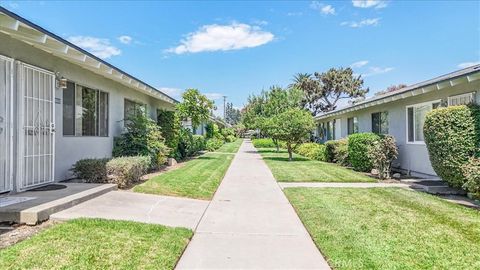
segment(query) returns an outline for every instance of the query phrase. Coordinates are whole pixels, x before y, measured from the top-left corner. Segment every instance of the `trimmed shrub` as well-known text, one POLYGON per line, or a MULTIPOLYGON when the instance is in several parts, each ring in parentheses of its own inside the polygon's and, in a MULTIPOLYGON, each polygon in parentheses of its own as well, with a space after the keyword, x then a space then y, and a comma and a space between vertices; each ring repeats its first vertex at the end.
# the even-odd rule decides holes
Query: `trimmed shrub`
POLYGON ((151 162, 150 168, 156 168, 164 164, 169 153, 170 149, 164 144, 164 140, 161 134, 160 127, 141 110, 124 121, 125 125, 126 131, 118 137, 114 139, 113 156, 115 157, 132 156, 149 156, 151 162))
POLYGON ((208 122, 205 127, 206 134, 205 134, 207 139, 216 137, 221 136, 220 131, 218 125, 212 122, 208 122))
POLYGON ((348 136, 348 158, 350 163, 355 170, 360 171, 366 172, 370 172, 373 167, 372 161, 370 159, 367 154, 372 147, 374 143, 380 139, 379 135, 372 133, 357 133, 348 136))
POLYGON ((375 168, 378 172, 378 177, 381 179, 390 179, 391 165, 392 161, 396 159, 398 155, 398 148, 394 137, 389 135, 382 135, 379 141, 374 141, 372 146, 369 150, 367 154, 370 159, 371 159, 374 170, 375 168))
POLYGON ((349 165, 348 156, 348 140, 346 139, 341 139, 337 140, 332 140, 325 142, 326 150, 326 161, 329 162, 338 163, 342 165, 349 165))
POLYGON ((468 162, 461 167, 463 175, 464 175, 466 181, 462 188, 466 189, 469 192, 473 194, 475 197, 480 198, 480 158, 479 158, 474 157, 470 158, 468 162))
POLYGON ((462 105, 436 109, 429 112, 426 116, 424 127, 424 137, 432 166, 437 175, 454 187, 462 187, 467 181, 462 171, 462 166, 468 162, 470 158, 479 154, 480 138, 480 106, 468 106, 462 105))
POLYGON ((173 150, 170 154, 171 157, 175 157, 177 146, 178 148, 179 134, 181 125, 179 117, 175 111, 159 110, 157 112, 157 124, 160 126, 162 135, 165 139, 165 143, 169 148, 173 150))
POLYGON ((210 138, 212 139, 208 139, 206 143, 206 150, 209 151, 214 151, 221 147, 224 143, 223 140, 216 138, 210 138))
POLYGON ((236 137, 232 135, 228 135, 225 139, 226 142, 232 142, 236 141, 237 138, 236 137))
POLYGON ((193 155, 194 155, 201 151, 206 149, 206 140, 204 136, 200 135, 193 135, 192 138, 193 139, 192 142, 193 142, 189 152, 193 155))
POLYGON ((91 158, 93 159, 83 159, 76 162, 71 169, 76 177, 82 179, 88 183, 104 183, 108 181, 107 175, 106 164, 111 159, 107 158, 101 158, 97 159, 91 158))
POLYGON ((316 143, 305 143, 300 145, 296 148, 295 153, 301 155, 310 159, 321 161, 326 161, 326 149, 325 145, 320 144, 316 143))
POLYGON ((146 156, 134 156, 130 157, 121 157, 115 158, 111 160, 106 163, 106 168, 109 180, 109 182, 117 184, 119 188, 125 188, 138 181, 147 171, 151 162, 150 157, 146 156))
POLYGON ((272 139, 270 138, 261 138, 257 139, 253 139, 252 142, 254 146, 254 147, 259 148, 275 148, 276 146, 272 139))

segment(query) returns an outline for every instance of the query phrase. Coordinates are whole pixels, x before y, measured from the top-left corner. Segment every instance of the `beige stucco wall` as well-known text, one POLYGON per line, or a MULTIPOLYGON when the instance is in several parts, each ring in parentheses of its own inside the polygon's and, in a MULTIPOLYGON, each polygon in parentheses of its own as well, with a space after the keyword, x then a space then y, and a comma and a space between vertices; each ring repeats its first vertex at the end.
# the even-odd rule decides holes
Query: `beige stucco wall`
POLYGON ((358 118, 359 132, 371 132, 371 114, 377 112, 388 111, 389 123, 389 133, 395 137, 399 148, 399 158, 392 164, 396 167, 409 171, 414 175, 427 176, 429 175, 436 176, 430 162, 427 149, 425 144, 415 144, 407 143, 406 136, 406 107, 412 105, 441 99, 446 101, 449 96, 472 92, 476 92, 477 104, 480 100, 480 79, 469 83, 466 79, 465 82, 454 86, 432 91, 422 94, 391 102, 386 104, 382 104, 359 110, 325 118, 317 121, 319 123, 340 119, 341 123, 341 137, 347 137, 347 119, 355 116, 358 118))
POLYGON ((55 99, 56 98, 55 112, 56 130, 55 141, 56 145, 55 152, 55 180, 63 180, 72 176, 69 170, 74 162, 80 159, 89 158, 110 157, 112 152, 113 140, 114 136, 118 136, 123 131, 124 99, 134 100, 147 105, 147 110, 152 119, 156 119, 156 109, 161 108, 170 110, 174 110, 174 105, 154 98, 137 91, 126 86, 101 76, 52 55, 27 44, 11 38, 11 37, 0 32, 0 54, 53 72, 59 72, 61 76, 78 84, 101 90, 109 93, 109 137, 76 137, 63 135, 62 116, 62 100, 63 96, 62 89, 56 89, 55 99))

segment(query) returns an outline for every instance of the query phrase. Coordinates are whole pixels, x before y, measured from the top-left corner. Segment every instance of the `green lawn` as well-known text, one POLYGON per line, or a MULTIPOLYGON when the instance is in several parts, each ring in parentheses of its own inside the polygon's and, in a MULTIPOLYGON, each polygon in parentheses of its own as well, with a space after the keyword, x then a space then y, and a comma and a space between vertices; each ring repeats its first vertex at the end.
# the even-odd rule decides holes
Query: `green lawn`
POLYGON ((0 269, 173 269, 178 260, 193 234, 190 230, 182 228, 170 228, 165 226, 123 221, 115 221, 96 219, 79 219, 55 225, 26 240, 0 251, 0 269))
POLYGON ((236 153, 241 145, 243 141, 244 140, 239 138, 234 142, 229 143, 225 143, 222 147, 215 151, 215 152, 228 153, 236 153))
POLYGON ((308 159, 299 155, 294 154, 294 161, 288 161, 288 154, 286 150, 282 150, 278 153, 273 149, 267 148, 269 149, 260 149, 258 150, 272 172, 277 181, 282 182, 376 182, 376 180, 363 174, 335 164, 317 161, 308 159))
POLYGON ((476 269, 480 269, 480 211, 471 209, 451 203, 427 194, 396 188, 371 188, 367 189, 337 188, 288 188, 284 190, 318 247, 334 269, 476 269))
POLYGON ((143 183, 135 187, 133 191, 137 192, 155 194, 176 196, 210 200, 218 187, 226 172, 235 154, 213 152, 205 154, 187 162, 182 167, 175 169, 154 177, 143 183))

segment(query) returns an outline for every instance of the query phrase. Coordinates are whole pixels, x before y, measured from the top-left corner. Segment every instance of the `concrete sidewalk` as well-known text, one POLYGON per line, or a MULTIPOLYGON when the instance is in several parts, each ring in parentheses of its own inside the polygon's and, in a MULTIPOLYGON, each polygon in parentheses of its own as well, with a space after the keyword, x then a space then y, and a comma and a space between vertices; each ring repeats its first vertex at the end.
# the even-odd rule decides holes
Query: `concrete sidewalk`
POLYGON ((177 269, 326 269, 330 269, 328 265, 318 250, 292 207, 277 184, 270 171, 257 152, 250 141, 244 141, 207 210, 201 220, 193 238, 177 265, 177 269))
POLYGON ((160 224, 175 227, 184 227, 194 230, 197 225, 209 202, 207 201, 184 198, 171 197, 122 191, 113 191, 98 197, 90 200, 50 216, 52 220, 65 220, 82 217, 93 218, 101 218, 117 220, 126 220, 149 223, 160 224))

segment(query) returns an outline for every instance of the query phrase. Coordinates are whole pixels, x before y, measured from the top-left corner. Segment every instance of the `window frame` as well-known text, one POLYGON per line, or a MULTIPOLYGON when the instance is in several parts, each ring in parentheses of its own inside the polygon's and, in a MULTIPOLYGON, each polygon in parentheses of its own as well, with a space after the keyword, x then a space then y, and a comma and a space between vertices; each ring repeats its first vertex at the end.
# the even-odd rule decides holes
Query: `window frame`
POLYGON ((357 116, 347 117, 347 136, 350 135, 357 133, 359 133, 358 121, 358 117, 357 116), (352 122, 352 129, 354 130, 350 130, 350 119, 352 122), (356 130, 355 128, 356 126, 356 130))
POLYGON ((467 105, 472 103, 475 104, 476 102, 476 91, 466 93, 458 94, 447 97, 447 105, 450 106, 467 105), (464 98, 462 97, 467 97, 471 98, 471 103, 461 104, 451 104, 453 100, 459 98, 464 98))
POLYGON ((390 118, 389 120, 390 114, 388 110, 384 110, 386 111, 380 111, 372 112, 370 115, 371 132, 376 134, 385 135, 389 134, 390 130, 390 126, 389 128, 390 122, 390 118), (379 114, 380 120, 382 119, 382 114, 386 114, 387 124, 387 128, 386 126, 387 131, 386 133, 382 133, 382 127, 380 122, 379 128, 379 132, 377 133, 375 132, 373 126, 374 128, 373 116, 375 114, 379 114))
MULTIPOLYGON (((68 82, 73 83, 74 87, 73 103, 74 117, 73 119, 74 123, 74 135, 64 135, 64 129, 63 124, 64 119, 63 109, 64 103, 63 92, 62 95, 62 137, 91 137, 106 138, 110 136, 110 91, 101 90, 97 88, 86 85, 88 84, 79 83, 73 82, 75 81, 68 80, 68 82), (100 93, 105 93, 107 98, 106 99, 107 106, 106 115, 106 135, 77 135, 76 114, 77 116, 77 87, 82 87, 97 91, 95 94, 97 98, 96 103, 96 108, 100 97, 100 93)), ((99 125, 99 119, 98 117, 96 125, 100 126, 99 125)), ((62 91, 66 91, 63 88, 62 91)))
POLYGON ((406 130, 405 134, 406 136, 405 138, 406 144, 415 145, 425 145, 425 141, 417 141, 415 137, 415 108, 423 106, 429 104, 433 111, 433 104, 442 102, 442 99, 438 99, 436 100, 430 101, 413 104, 405 106, 405 124, 406 130), (413 137, 413 141, 409 141, 409 129, 408 110, 409 108, 413 108, 413 137))
POLYGON ((148 108, 147 104, 142 102, 143 101, 136 100, 129 98, 125 97, 123 103, 123 121, 125 121, 127 117, 126 112, 126 108, 125 104, 127 101, 133 103, 134 105, 138 105, 143 107, 144 109, 144 114, 147 115, 148 115, 148 108))

